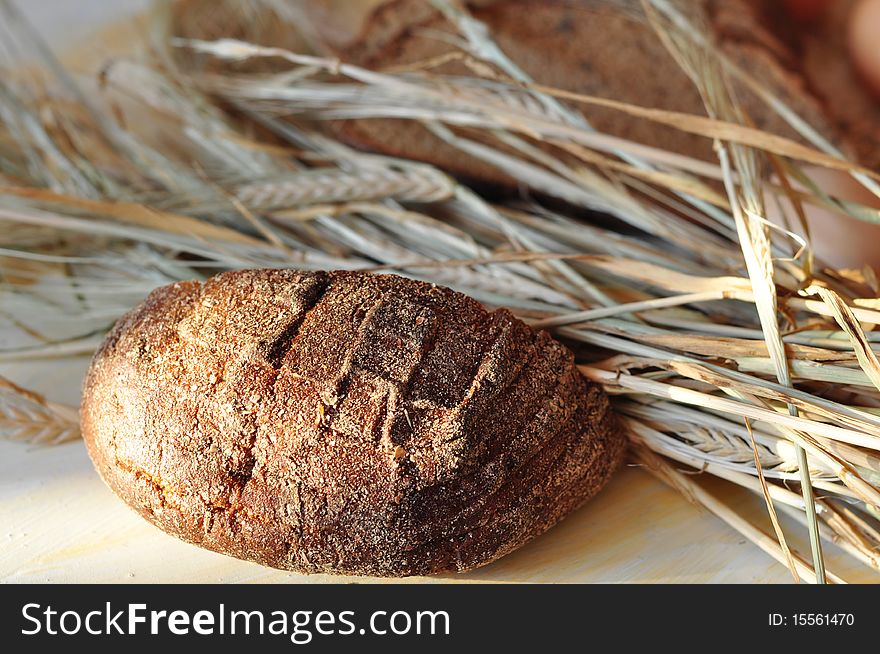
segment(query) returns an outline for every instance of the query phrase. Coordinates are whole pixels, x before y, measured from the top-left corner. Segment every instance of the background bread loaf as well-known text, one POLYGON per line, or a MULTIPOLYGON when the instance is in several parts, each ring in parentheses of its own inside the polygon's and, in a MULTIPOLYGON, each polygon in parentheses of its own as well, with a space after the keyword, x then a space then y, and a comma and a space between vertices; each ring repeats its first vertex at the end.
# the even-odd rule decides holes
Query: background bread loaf
POLYGON ((255 270, 221 274, 205 283, 185 282, 161 288, 119 322, 96 355, 84 386, 82 429, 97 470, 114 491, 149 520, 182 539, 235 556, 298 571, 383 575, 411 575, 472 568, 495 560, 548 528, 600 489, 620 462, 625 444, 603 392, 580 376, 569 351, 545 333, 536 333, 504 310, 487 313, 478 303, 449 289, 393 276, 277 270, 255 270))
MULTIPOLYGON (((648 107, 705 115, 704 105, 697 90, 643 16, 639 0, 484 0, 466 2, 473 16, 488 26, 495 41, 512 61, 539 84, 648 107)), ((686 4, 692 20, 705 26, 707 38, 717 41, 728 58, 752 75, 816 129, 866 166, 880 167, 880 111, 860 84, 845 57, 827 55, 843 39, 845 8, 852 1, 839 2, 838 17, 806 33, 792 31, 786 23, 778 3, 761 0, 698 0, 686 4)), ((337 11, 338 1, 306 0, 322 51, 374 70, 423 62, 457 50, 458 31, 431 3, 423 0, 358 0, 346 3, 347 11, 337 11)), ((359 119, 333 122, 333 133, 359 147, 403 157, 424 160, 469 178, 508 185, 516 182, 501 172, 441 141, 416 122, 384 119, 359 119)), ((715 161, 710 140, 626 115, 613 109, 591 106, 584 114, 597 130, 663 149, 715 161)), ((760 128, 795 139, 800 137, 787 123, 743 85, 738 85, 738 97, 751 120, 760 128)), ((462 62, 453 62, 431 69, 438 73, 474 75, 462 62)), ((483 139, 477 130, 460 130, 471 139, 483 139)))
MULTIPOLYGON (((539 84, 648 107, 701 115, 707 113, 697 90, 645 18, 640 0, 465 0, 467 10, 489 28, 492 37, 508 58, 539 84)), ((691 22, 704 28, 706 37, 716 43, 728 59, 750 75, 849 157, 872 169, 880 168, 880 106, 861 82, 845 51, 847 18, 857 0, 835 0, 812 24, 794 26, 780 3, 772 0, 697 0, 681 4, 691 22)), ((237 21, 219 19, 241 11, 231 0, 181 2, 174 30, 184 36, 198 38, 234 37, 298 51, 309 50, 377 70, 390 69, 428 61, 459 50, 461 34, 429 0, 291 0, 283 5, 290 12, 264 21, 237 21), (242 25, 250 26, 246 34, 239 33, 242 25)), ((374 118, 318 122, 335 136, 365 150, 426 161, 468 179, 507 186, 518 185, 508 174, 438 139, 416 120, 374 118)), ((715 161, 711 140, 603 107, 589 106, 583 113, 596 130, 688 156, 715 161)), ((781 117, 743 84, 734 83, 740 104, 757 127, 797 140, 802 139, 781 117)), ((473 71, 458 60, 430 68, 434 73, 474 75, 473 71)), ((478 142, 488 139, 480 130, 457 128, 458 133, 478 142)), ((271 67, 270 61, 231 65, 233 70, 271 67)), ((493 148, 504 150, 504 144, 492 139, 493 148)), ((217 66, 210 58, 201 61, 206 66, 217 66)))

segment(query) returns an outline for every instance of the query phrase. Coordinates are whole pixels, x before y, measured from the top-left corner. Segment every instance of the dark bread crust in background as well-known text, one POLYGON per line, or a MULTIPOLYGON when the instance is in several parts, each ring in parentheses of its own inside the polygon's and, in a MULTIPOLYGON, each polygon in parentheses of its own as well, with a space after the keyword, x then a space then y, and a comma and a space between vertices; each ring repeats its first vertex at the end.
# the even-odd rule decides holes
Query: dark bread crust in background
MULTIPOLYGON (((695 88, 641 14, 641 0, 463 0, 472 13, 489 27, 504 52, 539 83, 643 106, 705 115, 704 106, 695 88)), ((777 0, 687 0, 688 13, 722 49, 727 57, 761 82, 820 133, 856 161, 872 169, 880 169, 880 106, 865 88, 845 53, 846 18, 855 0, 836 0, 815 24, 793 26, 777 0)), ((228 36, 298 51, 313 51, 379 70, 425 60, 455 49, 437 36, 445 33, 458 40, 460 35, 427 0, 289 0, 286 6, 297 7, 296 22, 267 10, 266 20, 242 20, 240 3, 229 0, 187 0, 174 4, 173 32, 184 37, 209 39, 228 36)), ((439 140, 415 120, 370 119, 315 122, 341 139, 366 150, 425 161, 472 181, 515 187, 519 183, 497 168, 439 140)), ((601 107, 578 107, 599 131, 710 161, 716 161, 710 140, 601 107)), ((751 92, 735 84, 741 104, 757 127, 802 141, 790 127, 751 92)), ((236 73, 275 68, 272 62, 233 64, 208 57, 182 61, 181 65, 212 70, 218 66, 236 73)), ((442 73, 474 75, 465 65, 454 63, 432 69, 442 73)), ((456 129, 465 137, 485 142, 480 130, 456 129)), ((491 146, 504 150, 506 146, 493 141, 491 146)))
POLYGON ((857 0, 836 0, 829 3, 820 21, 803 32, 797 45, 800 62, 813 91, 820 97, 829 98, 825 106, 840 130, 845 135, 848 146, 855 152, 855 160, 876 171, 880 169, 880 102, 866 87, 849 57, 844 55, 848 47, 848 21, 857 0))
MULTIPOLYGON (((538 83, 576 92, 620 100, 647 107, 705 115, 705 109, 697 91, 649 25, 639 18, 639 0, 472 0, 466 3, 475 17, 486 24, 502 50, 538 83)), ((688 7, 707 28, 729 58, 760 81, 817 130, 863 164, 880 168, 880 113, 869 101, 860 103, 861 123, 837 106, 841 97, 868 97, 851 72, 829 74, 822 70, 821 62, 837 60, 837 68, 849 68, 843 48, 830 58, 827 47, 819 54, 825 33, 802 45, 787 31, 772 3, 764 0, 694 0, 688 7)), ((437 34, 458 34, 455 28, 425 0, 355 0, 371 9, 356 36, 342 39, 339 25, 323 33, 323 52, 375 70, 428 60, 456 49, 437 34)), ((501 171, 446 144, 413 121, 372 119, 331 122, 333 134, 356 146, 378 152, 430 162, 446 170, 479 181, 509 185, 516 183, 501 171)), ((629 116, 609 108, 580 107, 598 131, 714 162, 711 140, 629 116)), ((801 137, 756 96, 738 84, 738 98, 757 127, 797 140, 801 137)), ((312 23, 321 37, 321 25, 332 18, 328 0, 305 0, 312 13, 312 23)), ((463 64, 454 63, 432 70, 450 74, 472 74, 463 64)), ((460 130, 464 135, 481 141, 478 131, 460 130)))
POLYGON ((598 491, 622 460, 626 442, 603 391, 578 374, 571 352, 543 332, 536 333, 503 309, 488 314, 475 300, 445 288, 399 277, 350 272, 321 273, 286 270, 256 270, 221 274, 204 283, 184 282, 158 289, 118 323, 95 356, 83 392, 82 427, 90 455, 105 482, 144 517, 171 534, 206 548, 275 567, 300 571, 395 576, 466 570, 496 560, 547 529, 598 491))

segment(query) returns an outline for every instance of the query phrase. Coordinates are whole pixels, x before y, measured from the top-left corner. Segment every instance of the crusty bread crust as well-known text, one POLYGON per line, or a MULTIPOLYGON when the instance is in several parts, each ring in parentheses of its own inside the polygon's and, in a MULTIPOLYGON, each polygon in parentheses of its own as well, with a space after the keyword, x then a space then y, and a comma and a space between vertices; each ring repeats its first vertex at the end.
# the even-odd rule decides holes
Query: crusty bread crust
POLYGON ((449 289, 400 277, 351 272, 306 272, 291 270, 252 270, 220 274, 205 283, 183 282, 158 289, 117 324, 95 356, 85 382, 82 411, 83 434, 99 474, 122 499, 163 530, 203 547, 275 567, 300 571, 395 576, 466 570, 496 560, 550 527, 601 489, 621 460, 626 443, 602 390, 579 376, 571 352, 544 332, 536 333, 505 310, 488 313, 476 301, 449 289))
MULTIPOLYGON (((640 0, 467 0, 471 13, 490 28, 493 37, 507 56, 539 84, 664 110, 706 115, 699 92, 641 14, 640 0)), ((765 27, 764 3, 754 0, 697 0, 687 5, 696 24, 704 24, 729 58, 751 74, 822 134, 851 153, 857 150, 864 164, 875 164, 880 152, 880 138, 865 139, 865 129, 855 134, 850 128, 851 120, 840 120, 811 89, 800 65, 801 57, 776 33, 765 27)), ((429 61, 456 50, 457 30, 426 0, 353 0, 357 3, 368 3, 372 9, 350 40, 324 39, 325 52, 366 67, 380 70, 429 61)), ((506 186, 518 184, 504 172, 445 143, 415 121, 386 119, 333 120, 329 126, 335 135, 358 147, 397 156, 425 161, 468 179, 506 186)), ((610 108, 580 106, 585 116, 598 131, 693 157, 715 161, 711 140, 638 118, 610 108)), ((757 127, 800 141, 798 134, 760 99, 742 85, 736 85, 740 104, 757 127)), ((453 62, 430 69, 436 73, 473 75, 463 63, 453 62)), ((461 130, 469 139, 482 140, 479 130, 461 130)), ((327 17, 316 12, 315 25, 327 17)))

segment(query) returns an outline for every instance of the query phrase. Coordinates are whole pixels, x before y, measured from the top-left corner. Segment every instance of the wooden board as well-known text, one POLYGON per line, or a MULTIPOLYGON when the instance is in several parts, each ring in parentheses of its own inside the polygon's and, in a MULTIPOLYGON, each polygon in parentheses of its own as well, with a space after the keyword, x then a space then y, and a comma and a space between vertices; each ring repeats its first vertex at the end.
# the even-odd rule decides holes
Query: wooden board
MULTIPOLYGON (((215 554, 181 542, 148 524, 113 496, 96 475, 81 442, 46 448, 0 441, 0 582, 318 582, 352 580, 321 575, 305 576, 278 571, 215 554)), ((566 582, 791 582, 789 571, 721 522, 637 468, 623 469, 604 492, 547 534, 496 563, 470 573, 409 581, 566 582)), ((87 360, 81 359, 0 366, 1 374, 26 387, 43 392, 52 400, 76 405, 87 360)), ((131 22, 103 31, 71 58, 81 63, 132 44, 131 22)), ((707 487, 769 530, 761 501, 710 478, 707 487)), ((97 24, 106 18, 104 0, 78 0, 78 12, 64 16, 64 30, 76 34, 78 21, 97 24)), ((829 568, 849 581, 876 581, 880 578, 829 547, 829 568)), ((60 37, 58 12, 66 6, 66 0, 28 4, 39 27, 60 37)), ((802 527, 784 522, 792 543, 807 552, 802 527)), ((124 7, 139 8, 145 0, 125 0, 114 5, 117 16, 124 7)), ((0 345, 10 336, 0 332, 0 345)))

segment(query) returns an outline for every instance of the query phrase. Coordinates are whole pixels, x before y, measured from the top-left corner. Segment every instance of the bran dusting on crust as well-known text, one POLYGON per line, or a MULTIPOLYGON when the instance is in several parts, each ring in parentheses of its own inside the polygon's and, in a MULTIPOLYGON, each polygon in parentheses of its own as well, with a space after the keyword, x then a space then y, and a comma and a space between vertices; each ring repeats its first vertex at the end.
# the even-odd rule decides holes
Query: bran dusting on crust
POLYGON ((445 288, 386 274, 253 270, 221 274, 204 283, 184 282, 159 289, 120 321, 97 353, 85 383, 82 417, 83 433, 98 471, 116 493, 157 526, 191 543, 275 567, 300 571, 396 576, 469 569, 494 560, 540 534, 599 490, 620 462, 626 444, 602 391, 579 376, 569 351, 545 333, 536 333, 503 309, 488 314, 476 301, 445 288))

